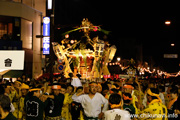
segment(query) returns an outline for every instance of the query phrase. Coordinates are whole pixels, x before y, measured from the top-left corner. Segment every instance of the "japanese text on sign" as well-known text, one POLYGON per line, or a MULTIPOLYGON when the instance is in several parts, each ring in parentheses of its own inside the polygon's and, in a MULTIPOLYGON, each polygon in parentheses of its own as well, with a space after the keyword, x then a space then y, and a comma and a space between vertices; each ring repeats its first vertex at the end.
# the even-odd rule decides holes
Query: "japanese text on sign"
POLYGON ((43 54, 45 55, 50 54, 50 17, 44 17, 43 20, 43 37, 44 35, 43 40, 43 54))

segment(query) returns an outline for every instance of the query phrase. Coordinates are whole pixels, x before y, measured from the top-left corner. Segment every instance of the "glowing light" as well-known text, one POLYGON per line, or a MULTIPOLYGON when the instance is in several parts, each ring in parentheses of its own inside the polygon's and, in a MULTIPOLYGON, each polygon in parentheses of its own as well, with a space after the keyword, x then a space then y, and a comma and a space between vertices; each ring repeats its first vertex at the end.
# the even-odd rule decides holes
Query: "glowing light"
POLYGON ((72 45, 68 44, 67 43, 67 47, 70 47, 72 45))
POLYGON ((117 59, 118 63, 121 59, 119 56, 117 59))
POLYGON ((76 41, 72 40, 70 42, 71 44, 75 44, 73 43, 76 41))
POLYGON ((66 33, 65 38, 69 38, 69 34, 67 34, 66 33))
POLYGON ((52 8, 52 0, 48 0, 48 10, 51 10, 52 8))
POLYGON ((165 22, 166 25, 170 25, 171 23, 172 22, 168 20, 166 21, 165 22))
POLYGON ((173 43, 171 43, 172 48, 174 46, 176 45, 173 43))
POLYGON ((95 31, 95 33, 98 29, 98 27, 94 27, 93 31, 95 31))

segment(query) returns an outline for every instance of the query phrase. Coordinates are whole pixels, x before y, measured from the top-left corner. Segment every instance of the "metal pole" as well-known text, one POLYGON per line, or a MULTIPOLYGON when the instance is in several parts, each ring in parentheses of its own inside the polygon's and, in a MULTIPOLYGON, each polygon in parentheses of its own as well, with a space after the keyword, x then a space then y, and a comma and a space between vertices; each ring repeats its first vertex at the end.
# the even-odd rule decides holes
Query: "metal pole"
POLYGON ((54 58, 55 58, 53 50, 52 42, 54 42, 54 16, 55 4, 55 0, 52 0, 52 11, 50 17, 51 18, 50 25, 50 59, 49 57, 50 61, 50 81, 53 82, 53 72, 54 58))

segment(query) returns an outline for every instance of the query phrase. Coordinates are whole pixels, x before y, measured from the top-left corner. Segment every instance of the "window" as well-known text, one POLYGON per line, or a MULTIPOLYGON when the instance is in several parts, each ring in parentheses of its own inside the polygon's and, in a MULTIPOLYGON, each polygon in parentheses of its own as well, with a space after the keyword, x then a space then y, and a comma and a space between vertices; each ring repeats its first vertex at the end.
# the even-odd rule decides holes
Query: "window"
POLYGON ((0 16, 0 39, 2 39, 6 40, 7 39, 11 39, 12 37, 13 28, 12 17, 2 16, 0 16))
POLYGON ((0 38, 3 39, 4 38, 5 39, 7 35, 7 24, 0 23, 0 38))

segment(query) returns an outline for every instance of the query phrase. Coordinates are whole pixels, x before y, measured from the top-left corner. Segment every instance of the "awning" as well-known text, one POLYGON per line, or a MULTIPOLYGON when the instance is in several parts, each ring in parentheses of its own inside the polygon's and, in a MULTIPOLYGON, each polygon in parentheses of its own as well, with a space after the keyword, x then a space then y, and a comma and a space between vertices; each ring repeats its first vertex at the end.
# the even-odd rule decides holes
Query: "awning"
POLYGON ((10 70, 0 69, 0 75, 3 75, 9 71, 10 70))
POLYGON ((25 71, 19 70, 11 70, 9 71, 2 76, 5 78, 16 78, 21 77, 24 72, 25 71))

